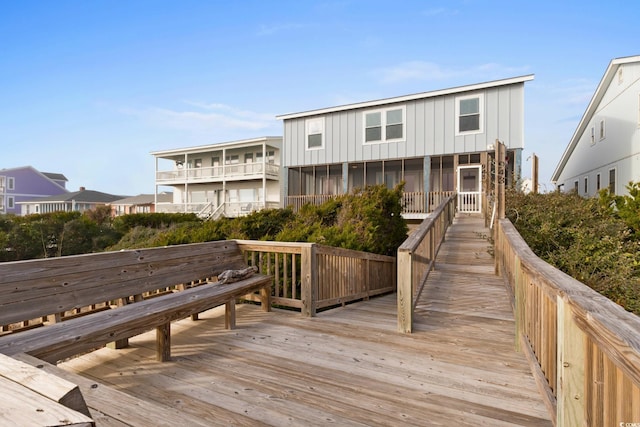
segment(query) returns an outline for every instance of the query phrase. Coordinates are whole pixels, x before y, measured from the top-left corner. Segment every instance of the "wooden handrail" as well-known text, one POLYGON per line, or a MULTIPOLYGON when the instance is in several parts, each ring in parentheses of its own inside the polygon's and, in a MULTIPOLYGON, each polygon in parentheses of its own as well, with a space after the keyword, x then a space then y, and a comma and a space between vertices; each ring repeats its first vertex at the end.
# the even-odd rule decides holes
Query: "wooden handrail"
POLYGON ((633 425, 640 422, 640 317, 626 311, 612 301, 543 261, 534 254, 508 219, 498 220, 498 229, 496 245, 499 269, 508 280, 513 292, 516 323, 516 344, 529 358, 548 407, 557 426, 604 426, 633 425))
POLYGON ((368 298, 375 295, 396 291, 396 259, 392 257, 310 243, 236 240, 244 253, 248 264, 258 266, 260 272, 275 276, 272 288, 272 304, 299 309, 302 315, 312 317, 319 309, 339 305, 344 305, 348 302, 368 298))
POLYGON ((455 193, 445 199, 431 215, 423 221, 420 225, 402 244, 398 249, 397 253, 398 313, 398 331, 404 333, 411 333, 415 306, 429 275, 435 264, 435 260, 448 228, 452 223, 455 216, 457 197, 455 193))

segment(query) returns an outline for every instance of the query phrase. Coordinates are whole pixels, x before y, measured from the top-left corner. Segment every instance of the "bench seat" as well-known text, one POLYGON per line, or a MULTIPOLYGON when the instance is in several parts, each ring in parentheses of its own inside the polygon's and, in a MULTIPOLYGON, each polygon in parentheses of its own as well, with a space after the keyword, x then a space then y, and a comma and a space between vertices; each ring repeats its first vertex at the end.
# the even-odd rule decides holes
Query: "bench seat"
POLYGON ((261 275, 256 275, 242 281, 226 284, 208 283, 166 295, 122 306, 115 309, 96 312, 89 315, 18 333, 0 336, 0 352, 8 355, 26 353, 51 363, 56 363, 69 357, 101 347, 105 344, 134 336, 156 328, 158 332, 158 360, 166 360, 170 359, 170 322, 222 305, 227 303, 227 327, 233 328, 235 320, 234 308, 236 299, 256 291, 261 291, 263 309, 269 310, 270 285, 273 277, 261 275))

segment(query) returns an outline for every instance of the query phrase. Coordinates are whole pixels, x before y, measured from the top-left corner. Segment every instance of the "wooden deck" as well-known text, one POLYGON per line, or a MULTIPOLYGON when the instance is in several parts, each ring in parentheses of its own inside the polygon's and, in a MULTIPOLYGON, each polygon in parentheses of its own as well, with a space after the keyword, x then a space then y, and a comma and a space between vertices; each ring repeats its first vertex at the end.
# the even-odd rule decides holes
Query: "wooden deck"
POLYGON ((104 408, 101 413, 93 411, 98 425, 111 426, 136 425, 172 425, 169 418, 153 411, 153 406, 174 413, 185 427, 194 425, 355 426, 435 425, 450 426, 552 426, 524 355, 514 352, 514 320, 503 279, 493 276, 493 261, 488 252, 487 232, 479 218, 459 217, 451 228, 417 308, 418 317, 411 335, 397 333, 396 295, 392 294, 320 313, 314 318, 305 318, 296 312, 277 310, 267 313, 252 305, 237 305, 237 330, 224 330, 224 311, 219 308, 202 314, 199 321, 182 320, 172 326, 172 362, 155 362, 155 335, 150 333, 130 339, 131 347, 119 351, 105 348, 60 364, 64 370, 78 373, 94 382, 106 384, 133 396, 129 404, 140 409, 134 414, 126 405, 117 410, 107 408, 119 407, 98 386, 83 392, 90 408, 104 408))

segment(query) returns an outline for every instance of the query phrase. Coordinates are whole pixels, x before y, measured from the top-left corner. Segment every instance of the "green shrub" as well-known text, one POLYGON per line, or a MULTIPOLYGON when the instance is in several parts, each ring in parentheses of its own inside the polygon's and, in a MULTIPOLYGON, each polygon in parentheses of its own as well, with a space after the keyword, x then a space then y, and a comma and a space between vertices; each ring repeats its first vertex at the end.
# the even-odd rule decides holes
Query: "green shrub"
POLYGON ((544 260, 631 311, 640 314, 640 246, 629 227, 622 219, 612 213, 611 208, 603 201, 596 198, 583 198, 574 193, 525 194, 510 191, 507 195, 507 215, 534 253, 544 260))

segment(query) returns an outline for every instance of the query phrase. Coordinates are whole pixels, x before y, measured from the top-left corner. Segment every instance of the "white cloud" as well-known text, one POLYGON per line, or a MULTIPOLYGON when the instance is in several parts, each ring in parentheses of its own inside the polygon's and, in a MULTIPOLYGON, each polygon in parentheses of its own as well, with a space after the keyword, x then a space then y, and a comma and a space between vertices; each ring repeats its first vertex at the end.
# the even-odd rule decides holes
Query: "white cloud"
POLYGON ((434 8, 428 9, 422 12, 423 15, 428 17, 437 16, 443 16, 441 15, 448 16, 455 15, 459 14, 457 9, 452 9, 441 7, 437 8, 434 8))
POLYGON ((181 110, 176 110, 158 107, 152 107, 144 110, 130 109, 121 110, 126 114, 137 116, 153 124, 174 129, 195 131, 210 130, 233 130, 258 131, 272 128, 278 124, 275 118, 275 114, 263 113, 240 109, 228 105, 216 103, 206 103, 187 101, 186 104, 196 108, 181 110))
POLYGON ((305 25, 297 23, 284 23, 286 24, 263 25, 260 26, 257 32, 257 36, 268 36, 273 35, 280 32, 301 29, 305 27, 305 25))
POLYGON ((408 61, 392 67, 382 68, 373 71, 373 75, 376 76, 380 83, 391 84, 402 83, 408 81, 435 81, 450 80, 465 77, 473 77, 474 81, 498 78, 510 77, 515 74, 522 74, 527 72, 529 66, 517 67, 507 67, 494 63, 489 63, 468 67, 446 67, 436 63, 424 61, 408 61))

